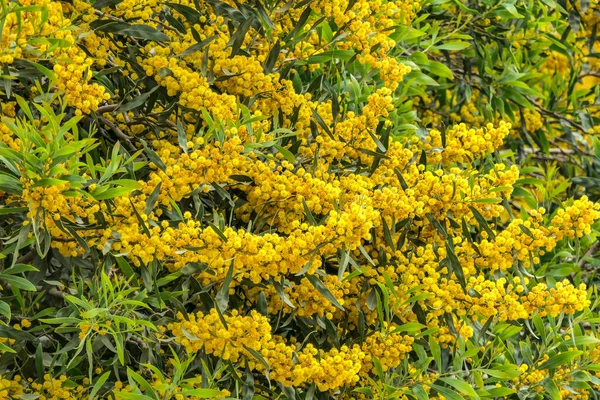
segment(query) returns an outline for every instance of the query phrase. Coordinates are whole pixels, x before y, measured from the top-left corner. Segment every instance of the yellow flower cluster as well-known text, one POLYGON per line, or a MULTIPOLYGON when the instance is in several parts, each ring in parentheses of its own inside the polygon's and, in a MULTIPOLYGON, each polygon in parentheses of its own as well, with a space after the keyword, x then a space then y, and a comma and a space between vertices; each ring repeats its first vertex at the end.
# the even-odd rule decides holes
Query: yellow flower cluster
MULTIPOLYGON (((421 107, 426 107, 421 111, 422 115, 421 118, 424 125, 433 127, 439 130, 443 125, 443 114, 447 113, 449 120, 456 124, 465 124, 473 129, 482 128, 486 128, 486 118, 480 110, 481 107, 488 102, 487 97, 480 93, 479 89, 473 89, 473 100, 464 102, 457 111, 454 109, 458 107, 456 96, 453 96, 451 91, 447 90, 446 95, 452 99, 452 102, 448 102, 442 107, 437 100, 435 106, 437 113, 431 110, 433 99, 426 96, 419 97, 415 99, 415 103, 421 107)), ((510 135, 516 138, 520 137, 523 123, 527 132, 532 134, 544 127, 544 119, 541 113, 536 109, 532 110, 528 108, 524 108, 521 112, 515 113, 512 119, 505 115, 501 115, 500 111, 496 110, 493 118, 496 124, 502 121, 512 126, 509 130, 510 135)), ((551 138, 552 134, 549 130, 546 134, 551 138)), ((435 139, 439 146, 440 140, 441 139, 435 139)))
POLYGON ((583 196, 576 200, 570 205, 563 209, 559 209, 551 222, 549 230, 559 240, 566 238, 579 238, 591 232, 591 224, 600 217, 600 204, 594 203, 589 200, 587 196, 583 196))
POLYGON ((522 304, 531 314, 535 309, 541 316, 550 315, 555 317, 564 312, 566 314, 573 314, 584 309, 590 305, 590 301, 588 298, 585 284, 580 284, 578 288, 567 280, 561 282, 557 282, 554 288, 547 289, 546 283, 540 283, 532 288, 530 292, 526 295, 522 296, 522 304))
MULTIPOLYGON (((539 129, 543 128, 544 124, 542 116, 539 111, 532 111, 529 109, 523 109, 523 117, 525 121, 525 126, 527 131, 533 133, 539 129)), ((517 121, 516 125, 520 125, 520 115, 517 115, 517 121)))
POLYGON ((145 60, 146 72, 147 76, 153 76, 159 84, 167 88, 169 95, 179 95, 179 101, 181 105, 200 111, 206 109, 215 117, 222 121, 232 121, 236 119, 236 97, 227 93, 220 94, 210 88, 207 79, 203 77, 200 73, 186 68, 183 62, 175 58, 171 58, 156 56, 145 60), (161 77, 159 71, 164 68, 168 68, 172 74, 164 78, 161 77))
MULTIPOLYGON (((550 371, 547 369, 538 369, 542 364, 550 359, 549 354, 544 354, 532 365, 524 363, 519 366, 520 375, 513 379, 516 388, 532 388, 538 393, 542 393, 547 389, 541 384, 546 378, 550 378, 550 371)), ((571 386, 572 382, 576 380, 574 373, 578 367, 573 365, 568 364, 558 366, 554 371, 551 378, 558 383, 558 387, 561 398, 571 400, 587 400, 589 397, 589 392, 584 388, 575 387, 571 386)), ((597 360, 598 351, 594 349, 590 359, 597 360)), ((573 351, 578 349, 573 348, 569 348, 568 351, 573 351)), ((577 361, 579 357, 575 359, 577 361)))
POLYGON ((180 322, 167 325, 168 329, 172 331, 176 339, 180 343, 191 353, 202 351, 208 354, 218 355, 222 359, 237 362, 242 357, 252 357, 246 348, 259 351, 271 341, 271 327, 267 318, 255 311, 248 316, 241 316, 234 310, 231 316, 223 316, 226 326, 222 322, 216 309, 212 309, 208 314, 200 312, 188 316, 190 320, 185 320, 183 314, 177 314, 180 322))
POLYGON ((362 351, 366 354, 363 366, 363 371, 376 373, 376 369, 373 363, 374 358, 378 359, 384 372, 397 367, 406 356, 412 349, 413 337, 406 335, 402 335, 393 331, 393 327, 386 327, 390 332, 377 332, 367 337, 362 346, 362 351))
MULTIPOLYGON (((286 304, 282 304, 283 308, 283 312, 289 314, 296 310, 298 316, 312 317, 316 315, 323 316, 325 315, 333 317, 333 314, 339 310, 331 302, 323 297, 307 278, 302 278, 299 284, 284 289, 289 299, 296 307, 295 310, 286 304)), ((338 282, 337 276, 328 275, 322 278, 323 283, 336 299, 340 305, 344 306, 345 302, 344 298, 345 290, 343 289, 349 285, 338 282)))
POLYGON ((0 37, 0 63, 11 64, 17 59, 24 58, 35 62, 46 59, 51 59, 54 64, 54 69, 57 89, 64 94, 64 98, 69 105, 76 108, 76 114, 88 113, 97 109, 100 103, 110 98, 109 94, 105 92, 105 87, 96 83, 91 83, 92 72, 89 67, 93 64, 93 58, 88 57, 82 49, 78 47, 77 40, 78 30, 74 31, 70 29, 72 21, 68 18, 70 7, 58 1, 48 0, 28 0, 19 2, 23 6, 29 6, 25 12, 21 12, 15 2, 9 3, 17 9, 8 12, 0 37))
POLYGON ((16 376, 12 379, 8 379, 2 376, 0 379, 0 400, 10 400, 16 396, 22 395, 25 393, 23 389, 22 380, 20 376, 16 376))
POLYGON ((325 352, 321 352, 311 344, 307 344, 301 351, 296 344, 287 345, 281 337, 271 335, 271 326, 268 319, 253 310, 249 316, 241 316, 234 310, 231 316, 223 316, 225 325, 214 308, 207 314, 200 312, 189 316, 189 322, 182 314, 178 315, 179 322, 170 324, 166 327, 172 331, 176 341, 184 346, 189 353, 202 351, 236 363, 243 357, 247 362, 250 368, 265 371, 265 366, 255 359, 249 349, 260 353, 269 366, 269 373, 272 379, 281 382, 285 385, 298 387, 313 383, 323 392, 358 382, 363 359, 365 355, 357 345, 350 348, 346 346, 325 352))
POLYGON ((58 25, 63 22, 61 4, 48 0, 27 0, 20 3, 24 6, 33 6, 29 11, 21 12, 16 3, 9 3, 10 7, 5 8, 2 12, 6 14, 0 37, 0 63, 5 64, 11 64, 18 58, 32 56, 37 51, 44 52, 48 50, 50 43, 44 40, 45 36, 51 33, 55 30, 68 26, 68 22, 64 25, 58 25), (42 18, 41 7, 47 10, 49 23, 42 25, 42 18), (37 11, 36 6, 41 6, 37 11))
MULTIPOLYGON (((86 392, 86 389, 81 385, 73 385, 68 382, 67 376, 62 375, 58 378, 52 378, 49 374, 45 374, 43 383, 38 383, 34 382, 30 383, 31 388, 35 392, 41 395, 39 399, 48 400, 57 400, 61 399, 68 400, 73 400, 82 398, 86 392)), ((89 379, 85 377, 84 381, 89 384, 89 379)))
POLYGON ((285 379, 275 371, 274 378, 284 383, 288 383, 296 387, 314 383, 320 391, 325 391, 334 390, 347 385, 351 386, 359 381, 359 372, 362 366, 362 361, 365 355, 357 344, 352 347, 343 346, 339 349, 334 349, 324 352, 320 351, 311 344, 307 344, 297 355, 298 362, 289 366, 289 370, 285 372, 285 379))
POLYGON ((13 150, 19 150, 21 142, 19 138, 15 136, 7 124, 1 120, 6 119, 9 121, 14 122, 15 112, 15 102, 7 102, 2 104, 0 108, 0 143, 4 143, 7 147, 13 150))
POLYGON ((81 116, 81 113, 89 114, 91 111, 95 111, 104 100, 110 99, 110 94, 105 92, 105 87, 95 83, 89 83, 92 76, 90 68, 93 63, 93 59, 86 56, 84 52, 75 45, 58 56, 60 61, 53 67, 57 78, 57 86, 60 91, 64 92, 65 100, 69 105, 76 108, 76 114, 81 116))
POLYGON ((420 2, 404 1, 395 1, 389 2, 360 0, 355 2, 353 7, 349 7, 349 0, 336 0, 331 2, 315 2, 312 6, 313 10, 334 20, 337 26, 347 26, 347 40, 339 47, 355 49, 358 53, 358 60, 378 70, 386 87, 395 90, 405 74, 411 71, 407 65, 400 64, 396 58, 387 56, 387 52, 397 44, 383 32, 399 22, 408 23, 420 8, 420 2))
POLYGON ((508 135, 512 125, 501 120, 496 128, 491 123, 482 128, 467 128, 466 124, 462 123, 453 127, 445 132, 445 145, 440 131, 434 130, 431 131, 428 139, 429 149, 440 149, 439 155, 434 160, 440 159, 446 165, 453 163, 464 163, 471 162, 481 157, 482 155, 491 153, 501 145, 504 137, 508 135))
POLYGON ((244 221, 249 221, 252 212, 258 212, 269 220, 271 224, 281 228, 281 232, 288 233, 299 226, 295 226, 294 221, 301 221, 305 215, 304 202, 314 214, 326 214, 332 210, 334 201, 340 198, 342 191, 337 181, 329 182, 308 172, 303 168, 299 168, 294 172, 294 165, 287 161, 283 161, 280 166, 275 167, 275 163, 253 163, 247 172, 248 176, 253 179, 254 185, 240 187, 247 195, 247 202, 236 210, 244 221))
MULTIPOLYGON (((34 186, 40 177, 36 180, 28 178, 22 178, 23 185, 22 200, 29 210, 27 214, 28 220, 24 222, 27 224, 39 218, 41 223, 53 237, 64 238, 69 238, 63 228, 59 226, 58 221, 62 218, 74 223, 79 219, 85 219, 92 224, 97 223, 96 213, 107 210, 106 204, 102 202, 96 202, 87 197, 74 197, 67 194, 70 188, 69 182, 48 186, 34 186)), ((81 246, 72 236, 69 240, 52 242, 52 246, 60 251, 65 255, 74 257, 84 252, 81 246)), ((99 234, 97 230, 89 230, 81 233, 82 237, 94 237, 99 234)))
POLYGON ((476 278, 471 278, 467 287, 474 291, 474 295, 464 295, 464 309, 463 313, 468 313, 475 319, 481 318, 486 319, 492 316, 497 316, 500 321, 525 319, 530 317, 529 313, 521 303, 519 294, 524 290, 518 277, 514 278, 514 283, 507 285, 507 279, 501 278, 494 282, 484 279, 483 275, 476 278))

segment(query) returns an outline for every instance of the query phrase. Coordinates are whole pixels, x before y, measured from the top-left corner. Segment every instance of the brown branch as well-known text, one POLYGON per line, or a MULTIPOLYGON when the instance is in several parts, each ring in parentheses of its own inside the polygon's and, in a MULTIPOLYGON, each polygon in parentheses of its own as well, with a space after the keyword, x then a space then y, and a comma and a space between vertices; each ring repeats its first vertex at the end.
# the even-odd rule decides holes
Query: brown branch
POLYGON ((126 135, 117 125, 105 118, 101 116, 97 116, 98 120, 109 127, 117 136, 120 139, 125 142, 127 146, 130 150, 134 152, 138 150, 137 149, 133 144, 131 141, 132 138, 126 135))
POLYGON ((127 339, 127 342, 138 345, 142 348, 144 349, 148 347, 148 345, 145 341, 140 338, 136 336, 132 335, 131 337, 127 339))
POLYGON ((31 262, 35 258, 35 254, 34 250, 30 250, 30 251, 21 257, 16 260, 16 263, 19 264, 27 264, 31 262))
POLYGON ((582 132, 586 132, 586 130, 582 125, 577 123, 558 113, 547 109, 540 105, 532 102, 535 107, 543 114, 551 116, 558 120, 562 120, 568 123, 572 126, 578 129, 582 132))
POLYGON ((585 266, 587 262, 584 258, 589 258, 593 256, 599 249, 600 251, 600 240, 598 240, 591 246, 580 260, 579 259, 578 266, 581 268, 585 266))
POLYGON ((96 114, 100 115, 104 113, 111 112, 117 109, 118 107, 118 105, 110 104, 111 105, 106 105, 99 107, 96 111, 95 110, 96 114))
MULTIPOLYGON (((76 238, 72 237, 57 237, 53 236, 51 239, 52 241, 61 242, 72 242, 77 240, 76 238)), ((83 237, 86 239, 101 238, 104 236, 101 234, 95 234, 94 235, 90 235, 83 237)))
POLYGON ((589 77, 593 77, 600 78, 600 73, 595 73, 589 72, 580 76, 579 78, 589 77))

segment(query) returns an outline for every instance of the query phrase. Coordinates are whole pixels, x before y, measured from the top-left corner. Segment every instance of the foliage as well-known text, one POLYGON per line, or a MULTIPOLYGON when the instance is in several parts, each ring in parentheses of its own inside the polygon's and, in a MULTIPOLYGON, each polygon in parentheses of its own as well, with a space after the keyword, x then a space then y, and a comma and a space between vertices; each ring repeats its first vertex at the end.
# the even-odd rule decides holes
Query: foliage
POLYGON ((217 398, 270 399, 389 399, 596 398, 600 390, 599 301, 596 275, 600 211, 600 142, 596 136, 600 110, 600 46, 596 41, 600 11, 599 1, 414 0, 170 0, 0 0, 0 399, 194 399, 217 398))

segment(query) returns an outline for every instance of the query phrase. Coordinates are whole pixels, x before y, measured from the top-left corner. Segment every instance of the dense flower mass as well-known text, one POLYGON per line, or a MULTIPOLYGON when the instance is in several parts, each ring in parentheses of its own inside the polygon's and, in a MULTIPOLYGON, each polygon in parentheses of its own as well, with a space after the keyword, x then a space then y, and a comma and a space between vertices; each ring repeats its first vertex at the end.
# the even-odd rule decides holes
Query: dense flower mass
POLYGON ((599 1, 556 2, 376 0, 173 0, 0 0, 0 399, 8 399, 380 399, 590 399, 600 394, 600 346, 596 268, 600 227, 600 141, 595 136, 600 115, 597 31, 600 21, 599 1))

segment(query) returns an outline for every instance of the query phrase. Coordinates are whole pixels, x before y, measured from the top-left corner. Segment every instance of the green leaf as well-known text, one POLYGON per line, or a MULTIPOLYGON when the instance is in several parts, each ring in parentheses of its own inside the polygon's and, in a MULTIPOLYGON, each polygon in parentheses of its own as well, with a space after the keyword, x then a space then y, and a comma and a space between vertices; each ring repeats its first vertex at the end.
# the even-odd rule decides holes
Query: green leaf
POLYGON ((15 353, 17 352, 13 349, 7 346, 2 343, 0 343, 0 352, 15 353))
POLYGON ((442 381, 458 390, 460 392, 471 397, 480 398, 470 384, 456 377, 452 378, 447 378, 443 377, 438 379, 442 381))
POLYGON ((494 398, 505 398, 515 393, 516 392, 512 389, 505 387, 492 387, 494 388, 486 389, 493 399, 494 398))
POLYGON ((116 393, 115 391, 116 398, 120 399, 133 400, 154 400, 154 398, 146 395, 128 392, 117 391, 116 393))
POLYGON ((27 101, 20 96, 17 95, 15 96, 19 105, 21 109, 26 115, 29 119, 31 121, 35 120, 34 119, 34 118, 28 103, 27 102, 27 101))
POLYGON ((145 209, 144 211, 146 215, 150 215, 150 214, 153 210, 155 206, 159 196, 161 187, 162 186, 162 182, 160 182, 152 192, 150 196, 148 198, 146 202, 145 209))
MULTIPOLYGON (((2 215, 21 214, 30 210, 26 207, 0 207, 0 216, 2 215)), ((18 192, 20 192, 20 189, 18 189, 18 192)), ((0 180, 2 179, 0 176, 0 180)))
POLYGON ((331 61, 339 60, 344 61, 349 61, 355 54, 354 50, 346 50, 339 49, 335 50, 327 51, 308 57, 307 62, 309 64, 322 64, 331 61))
POLYGON ((430 387, 446 398, 446 400, 464 400, 464 397, 463 397, 459 394, 448 388, 440 386, 435 384, 431 384, 430 387))
POLYGON ((186 18, 190 23, 195 24, 199 23, 201 17, 201 13, 194 8, 184 5, 176 3, 166 3, 164 4, 175 10, 186 18))
POLYGON ((229 300, 229 289, 232 281, 233 275, 234 265, 234 261, 232 261, 227 273, 226 277, 217 294, 215 298, 215 302, 220 311, 223 312, 227 309, 229 300))
POLYGON ((589 371, 600 372, 600 364, 589 364, 585 366, 582 368, 589 371))
POLYGON ((10 268, 6 269, 3 273, 13 275, 25 272, 38 272, 39 270, 31 265, 25 264, 16 264, 10 268))
POLYGON ((269 53, 269 54, 266 60, 265 59, 264 70, 265 74, 269 74, 272 72, 279 55, 281 51, 281 44, 279 38, 277 41, 269 53))
POLYGON ((570 362, 576 358, 583 354, 583 351, 566 351, 568 352, 563 352, 555 355, 540 365, 537 369, 541 370, 546 369, 553 369, 570 362))
POLYGON ((184 51, 180 54, 179 53, 178 57, 184 57, 192 54, 201 50, 206 46, 216 39, 218 37, 217 35, 213 35, 213 36, 207 38, 198 43, 195 44, 189 47, 184 51))
POLYGON ((496 378, 505 379, 511 379, 512 377, 511 375, 503 371, 496 370, 492 369, 480 369, 480 371, 488 375, 496 378))
POLYGON ((18 195, 22 194, 22 186, 20 180, 10 175, 0 172, 0 190, 5 192, 18 195))
POLYGON ((600 339, 597 338, 593 336, 583 335, 581 336, 573 336, 571 339, 565 340, 562 343, 567 346, 571 345, 575 342, 577 346, 585 345, 596 344, 600 343, 600 339))
POLYGON ((116 33, 123 35, 147 40, 160 41, 170 41, 169 36, 152 27, 148 25, 135 24, 128 27, 128 28, 117 31, 116 33))
POLYGON ((166 172, 166 166, 159 156, 156 153, 153 149, 151 149, 143 139, 139 139, 142 144, 144 148, 144 152, 147 154, 149 159, 159 168, 164 172, 166 172))
POLYGON ((211 398, 220 396, 221 394, 220 390, 216 389, 184 389, 180 392, 185 396, 192 396, 202 398, 211 398))
POLYGON ((158 85, 148 91, 143 93, 139 95, 134 96, 133 100, 125 104, 120 105, 115 112, 125 112, 133 110, 145 104, 150 97, 160 86, 158 85))
POLYGON ((279 145, 273 145, 273 146, 278 152, 282 154, 285 159, 291 163, 296 163, 296 159, 293 153, 291 152, 287 149, 279 145))
POLYGON ((29 291, 36 291, 36 287, 32 283, 26 279, 18 276, 9 275, 4 273, 0 275, 0 280, 4 281, 9 284, 14 288, 29 291))
POLYGON ((181 147, 185 154, 188 154, 188 149, 187 145, 188 141, 187 138, 186 133, 181 122, 177 120, 178 141, 180 147, 181 147))
MULTIPOLYGON (((273 285, 275 288, 277 293, 283 302, 293 309, 296 308, 290 300, 285 292, 283 287, 281 283, 274 281, 273 280, 273 285)), ((283 281, 283 276, 282 279, 283 281)))
POLYGON ((211 222, 207 222, 208 226, 217 234, 224 243, 228 243, 228 239, 220 229, 212 223, 211 222))
POLYGON ((11 316, 11 309, 7 302, 0 300, 0 314, 4 315, 7 319, 8 321, 6 322, 10 322, 11 316))
POLYGON ((491 239, 495 239, 495 235, 494 233, 490 228, 486 220, 476 208, 470 205, 470 209, 478 223, 480 227, 486 231, 491 239))
POLYGON ((513 17, 518 18, 523 18, 523 15, 519 14, 519 13, 514 5, 510 3, 506 2, 505 1, 502 5, 513 17))
POLYGON ((440 233, 444 238, 448 238, 448 234, 446 230, 442 225, 431 213, 427 213, 426 216, 430 222, 432 226, 434 226, 440 233))
POLYGON ((481 198, 483 199, 478 199, 472 200, 472 202, 489 204, 493 204, 500 203, 502 200, 502 198, 481 198))
POLYGON ((253 349, 243 344, 244 348, 256 359, 262 363, 266 370, 266 376, 269 380, 269 376, 270 366, 260 353, 253 349))
POLYGON ((83 321, 82 320, 78 318, 68 317, 55 317, 57 318, 40 319, 40 322, 48 324, 67 324, 71 325, 78 324, 83 321))
POLYGON ((542 340, 542 344, 546 344, 546 331, 545 326, 542 319, 539 315, 540 314, 536 314, 533 318, 532 321, 536 329, 542 340))
POLYGON ((432 335, 431 337, 430 335, 429 342, 429 347, 432 355, 436 364, 437 369, 441 372, 443 363, 442 365, 441 349, 439 345, 432 335))
POLYGON ((560 391, 555 381, 549 378, 548 378, 543 381, 543 386, 546 390, 547 394, 549 395, 551 399, 556 400, 562 400, 562 395, 561 397, 560 391))
POLYGON ((127 186, 113 188, 102 191, 97 194, 95 190, 91 195, 94 199, 99 200, 107 200, 115 198, 124 196, 141 187, 142 186, 138 183, 134 181, 136 186, 127 185, 127 186))
POLYGON ((438 50, 448 50, 452 51, 457 50, 462 50, 466 48, 471 47, 471 45, 469 42, 459 41, 450 41, 443 44, 435 46, 438 50))
POLYGON ((97 379, 92 389, 88 398, 88 400, 94 400, 96 395, 100 390, 104 384, 107 380, 111 373, 111 371, 107 371, 97 379))
MULTIPOLYGON (((455 254, 453 250, 446 240, 446 247, 447 259, 450 265, 449 265, 451 269, 454 273, 458 279, 463 289, 466 288, 466 279, 461 265, 459 260, 455 254)), ((451 240, 453 239, 448 239, 451 240)))
POLYGON ((317 222, 315 218, 307 204, 304 198, 303 196, 302 201, 306 217, 311 224, 311 225, 316 226, 317 224, 317 222))
POLYGON ((128 367, 127 369, 127 373, 131 387, 135 387, 135 381, 139 384, 144 391, 146 395, 148 395, 155 400, 159 400, 155 392, 151 385, 140 375, 128 367))
POLYGON ((422 385, 418 384, 417 384, 413 386, 412 391, 415 396, 418 400, 428 400, 429 396, 427 392, 423 387, 422 385))
POLYGON ((454 76, 452 72, 446 65, 436 61, 431 61, 425 68, 429 70, 430 73, 440 77, 451 79, 453 79, 454 76))
POLYGON ((307 275, 307 277, 310 282, 315 288, 315 289, 335 306, 341 310, 344 311, 343 307, 333 295, 330 291, 323 283, 318 276, 314 275, 307 275))
POLYGON ((230 57, 234 57, 239 51, 249 30, 252 25, 254 18, 248 17, 242 22, 231 36, 229 43, 228 41, 228 46, 231 46, 231 53, 230 57))
POLYGON ((427 328, 427 326, 419 323, 417 322, 409 322, 411 323, 406 323, 399 326, 394 329, 394 332, 406 332, 410 333, 414 332, 427 328))
POLYGON ((30 60, 26 60, 30 63, 39 71, 48 78, 51 82, 55 82, 56 81, 56 77, 53 71, 47 68, 40 64, 30 60))

